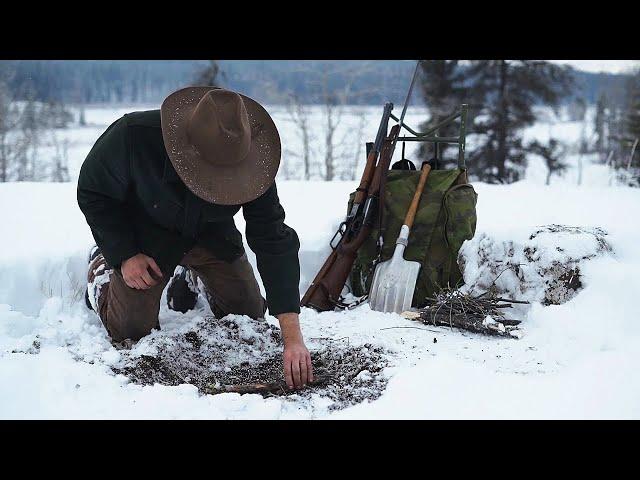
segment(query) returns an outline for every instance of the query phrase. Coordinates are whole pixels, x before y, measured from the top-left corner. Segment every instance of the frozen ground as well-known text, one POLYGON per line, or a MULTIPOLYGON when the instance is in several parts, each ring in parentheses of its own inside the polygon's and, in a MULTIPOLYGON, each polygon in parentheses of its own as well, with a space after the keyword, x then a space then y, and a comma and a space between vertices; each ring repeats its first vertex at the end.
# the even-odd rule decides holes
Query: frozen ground
MULTIPOLYGON (((574 168, 547 188, 532 165, 530 179, 510 186, 474 185, 479 194, 477 239, 484 235, 498 241, 520 240, 539 225, 558 224, 603 228, 613 251, 582 264, 584 289, 564 305, 546 306, 535 302, 522 318, 523 339, 495 339, 419 324, 396 315, 373 312, 365 305, 353 311, 321 314, 304 309, 300 318, 308 345, 313 351, 335 345, 384 347, 388 364, 382 373, 389 383, 380 398, 333 412, 328 398, 317 395, 284 398, 234 394, 200 395, 195 386, 136 386, 111 370, 122 363, 124 355, 112 347, 97 317, 86 309, 81 298, 85 275, 85 256, 92 237, 75 202, 75 184, 0 184, 0 220, 4 226, 0 246, 0 418, 640 418, 640 377, 635 373, 640 359, 640 307, 635 298, 640 289, 637 272, 640 268, 640 190, 607 186, 598 169, 585 160, 582 185, 578 186, 574 168)), ((354 182, 313 182, 281 181, 278 189, 290 223, 301 237, 302 292, 327 253, 326 243, 344 211, 346 195, 355 187, 354 182)), ((160 316, 164 329, 154 335, 171 335, 184 331, 205 316, 207 309, 182 315, 162 308, 160 316)), ((78 151, 85 153, 92 140, 103 129, 102 125, 79 135, 78 151)), ((565 122, 561 127, 572 135, 580 129, 565 122)), ((137 347, 142 354, 151 343, 150 339, 137 347)), ((549 126, 535 126, 542 137, 549 126)), ((237 221, 240 231, 244 228, 241 215, 237 221)))

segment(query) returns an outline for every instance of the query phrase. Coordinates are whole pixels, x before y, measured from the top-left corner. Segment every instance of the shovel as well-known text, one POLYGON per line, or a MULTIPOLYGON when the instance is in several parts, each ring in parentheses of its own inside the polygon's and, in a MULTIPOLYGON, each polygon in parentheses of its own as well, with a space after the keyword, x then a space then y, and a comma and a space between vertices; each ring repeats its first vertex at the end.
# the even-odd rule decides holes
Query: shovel
POLYGON ((417 279, 421 266, 419 262, 405 260, 403 256, 421 197, 428 176, 432 165, 424 164, 418 185, 398 237, 392 259, 377 264, 369 294, 369 301, 371 309, 376 311, 401 313, 410 309, 417 279))

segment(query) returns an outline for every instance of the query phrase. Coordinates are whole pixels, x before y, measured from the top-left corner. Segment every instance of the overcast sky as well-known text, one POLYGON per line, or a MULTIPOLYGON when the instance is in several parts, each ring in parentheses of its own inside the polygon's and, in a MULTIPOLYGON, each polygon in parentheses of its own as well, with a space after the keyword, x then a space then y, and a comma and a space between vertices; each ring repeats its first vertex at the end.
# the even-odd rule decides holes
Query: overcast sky
POLYGON ((551 62, 570 65, 577 69, 592 72, 605 72, 616 73, 625 72, 640 67, 640 61, 636 60, 551 60, 551 62))

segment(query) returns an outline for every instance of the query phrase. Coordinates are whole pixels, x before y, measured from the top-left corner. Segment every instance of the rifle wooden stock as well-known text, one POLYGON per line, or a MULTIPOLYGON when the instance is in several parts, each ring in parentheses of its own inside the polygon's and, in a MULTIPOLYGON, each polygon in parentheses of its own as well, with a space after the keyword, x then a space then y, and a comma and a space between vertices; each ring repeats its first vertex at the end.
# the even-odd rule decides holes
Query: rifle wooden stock
POLYGON ((336 248, 330 255, 302 300, 301 305, 313 308, 319 311, 325 311, 334 309, 347 279, 350 273, 359 248, 363 244, 371 230, 371 227, 363 225, 357 237, 351 241, 347 242, 340 242, 336 248))
POLYGON ((371 183, 371 178, 374 172, 376 164, 377 158, 377 154, 374 148, 369 153, 367 157, 367 162, 361 178, 360 184, 358 188, 355 193, 354 200, 353 204, 360 204, 365 199, 369 186, 371 183))
POLYGON ((323 278, 333 265, 337 257, 337 249, 334 249, 324 263, 320 270, 307 290, 301 301, 301 305, 309 307, 319 311, 327 310, 331 308, 326 306, 327 302, 322 300, 327 296, 324 292, 319 292, 319 288, 323 278))
MULTIPOLYGON (((301 301, 302 306, 311 307, 318 311, 325 311, 334 309, 353 266, 358 250, 369 236, 372 226, 370 219, 371 212, 363 212, 362 215, 367 214, 370 218, 363 218, 361 225, 355 236, 349 237, 345 236, 349 233, 349 225, 346 233, 329 256, 316 276, 301 301)), ((378 164, 375 169, 370 185, 366 201, 376 202, 384 192, 380 192, 381 179, 386 175, 390 165, 395 139, 398 135, 400 127, 394 126, 384 143, 378 164)))

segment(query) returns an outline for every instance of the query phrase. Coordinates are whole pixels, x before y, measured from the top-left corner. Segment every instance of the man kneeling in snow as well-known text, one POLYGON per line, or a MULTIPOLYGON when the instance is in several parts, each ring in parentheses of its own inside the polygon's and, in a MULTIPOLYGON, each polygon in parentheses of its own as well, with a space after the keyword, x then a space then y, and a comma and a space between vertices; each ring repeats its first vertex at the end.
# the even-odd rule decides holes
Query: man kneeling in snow
POLYGON ((256 319, 263 318, 267 308, 280 322, 284 343, 283 361, 286 381, 290 387, 300 387, 313 380, 311 360, 299 327, 299 242, 296 232, 284 223, 285 212, 279 202, 275 182, 281 151, 280 140, 275 124, 264 108, 252 99, 228 90, 210 87, 191 87, 175 92, 165 99, 160 110, 130 113, 113 123, 96 142, 83 164, 78 181, 78 203, 87 220, 97 245, 90 256, 87 301, 100 317, 113 341, 138 340, 160 326, 158 316, 163 289, 168 285, 169 307, 182 312, 194 307, 196 295, 187 286, 187 277, 199 277, 204 285, 211 309, 217 318, 229 314, 244 314, 256 319), (233 218, 242 207, 248 244, 256 254, 258 268, 265 287, 267 300, 262 297, 233 218), (172 277, 178 264, 185 268, 172 277))

